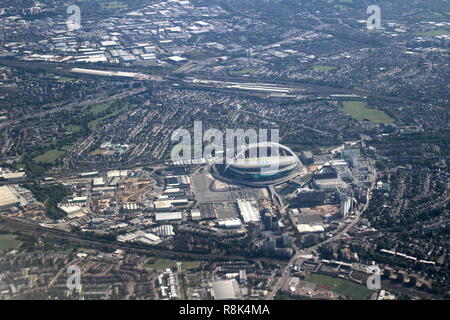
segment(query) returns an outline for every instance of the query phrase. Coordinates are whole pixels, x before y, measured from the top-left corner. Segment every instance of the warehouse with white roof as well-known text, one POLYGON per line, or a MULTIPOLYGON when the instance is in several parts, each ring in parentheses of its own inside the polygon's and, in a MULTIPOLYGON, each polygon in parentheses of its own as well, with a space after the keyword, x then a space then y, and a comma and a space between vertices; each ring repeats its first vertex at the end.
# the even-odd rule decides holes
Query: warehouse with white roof
POLYGON ((177 222, 182 220, 182 213, 180 212, 158 212, 160 213, 155 213, 155 221, 158 222, 164 221, 171 222, 177 222))
POLYGON ((0 187, 0 211, 6 210, 13 207, 20 205, 20 201, 19 200, 13 191, 9 186, 4 186, 0 187))
POLYGON ((251 223, 260 222, 260 214, 257 208, 257 205, 255 200, 238 200, 237 203, 239 208, 240 214, 241 214, 244 221, 244 223, 251 223))
POLYGON ((212 293, 214 297, 215 300, 231 300, 240 299, 241 297, 241 291, 237 282, 235 279, 231 279, 233 280, 223 280, 215 281, 213 284, 212 293))

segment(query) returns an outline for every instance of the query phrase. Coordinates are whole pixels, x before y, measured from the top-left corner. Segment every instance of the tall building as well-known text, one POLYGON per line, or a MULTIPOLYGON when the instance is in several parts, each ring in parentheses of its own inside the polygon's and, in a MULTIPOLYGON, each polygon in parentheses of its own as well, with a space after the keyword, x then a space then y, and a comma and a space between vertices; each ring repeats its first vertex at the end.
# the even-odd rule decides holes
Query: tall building
POLYGON ((263 214, 263 221, 265 229, 269 231, 273 229, 273 218, 272 213, 268 210, 266 210, 263 214))
POLYGON ((345 143, 344 146, 344 148, 341 153, 342 158, 348 162, 350 166, 355 167, 358 165, 358 159, 360 155, 360 152, 358 148, 354 148, 351 144, 347 143, 345 143))
POLYGON ((308 151, 303 151, 301 155, 301 160, 306 164, 313 164, 314 162, 314 158, 312 152, 308 151))
POLYGON ((352 208, 352 199, 349 197, 347 197, 341 200, 340 209, 340 215, 343 217, 347 216, 352 208))

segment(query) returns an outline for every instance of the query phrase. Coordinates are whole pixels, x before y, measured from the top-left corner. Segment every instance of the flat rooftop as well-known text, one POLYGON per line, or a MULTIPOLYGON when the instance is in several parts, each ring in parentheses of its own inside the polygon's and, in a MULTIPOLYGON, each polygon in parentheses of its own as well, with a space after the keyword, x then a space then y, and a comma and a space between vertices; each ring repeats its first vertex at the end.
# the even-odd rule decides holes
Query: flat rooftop
POLYGON ((16 205, 18 205, 20 202, 16 195, 15 195, 10 187, 6 186, 2 186, 1 188, 0 186, 0 209, 2 209, 2 207, 10 207, 16 205))

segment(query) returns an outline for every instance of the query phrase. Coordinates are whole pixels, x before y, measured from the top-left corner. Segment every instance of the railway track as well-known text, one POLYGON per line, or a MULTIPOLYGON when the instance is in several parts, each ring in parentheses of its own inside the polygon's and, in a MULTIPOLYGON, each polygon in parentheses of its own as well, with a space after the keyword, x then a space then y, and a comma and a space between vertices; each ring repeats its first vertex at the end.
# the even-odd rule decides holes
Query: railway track
POLYGON ((95 239, 75 233, 44 226, 36 222, 28 221, 2 216, 0 216, 0 229, 18 233, 37 236, 43 236, 46 242, 60 243, 67 242, 78 243, 80 247, 98 249, 102 250, 109 249, 113 250, 122 249, 129 253, 170 258, 179 257, 212 261, 235 260, 265 261, 275 263, 286 263, 286 261, 276 259, 268 257, 261 257, 253 258, 237 255, 225 255, 206 253, 201 253, 150 248, 137 247, 132 245, 104 239, 95 239))

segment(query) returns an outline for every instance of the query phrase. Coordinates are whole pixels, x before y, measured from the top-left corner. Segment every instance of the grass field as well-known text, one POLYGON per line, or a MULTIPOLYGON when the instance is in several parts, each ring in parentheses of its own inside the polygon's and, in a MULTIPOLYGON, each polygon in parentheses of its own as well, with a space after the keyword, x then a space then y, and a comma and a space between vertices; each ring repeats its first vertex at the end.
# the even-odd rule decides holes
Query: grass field
POLYGON ((71 149, 74 145, 76 143, 71 143, 73 144, 68 144, 61 147, 60 150, 63 151, 67 151, 71 149))
POLYGON ((241 75, 253 74, 254 73, 254 69, 246 68, 244 69, 233 71, 230 73, 241 75))
POLYGON ((336 67, 332 66, 321 65, 317 65, 312 67, 314 69, 312 70, 321 71, 329 71, 337 69, 336 67))
MULTIPOLYGON (((103 116, 98 116, 102 113, 106 111, 108 112, 111 105, 110 101, 105 103, 101 103, 92 106, 85 110, 92 115, 94 119, 87 124, 91 130, 96 130, 100 122, 105 119, 115 116, 125 110, 129 107, 129 103, 124 103, 118 108, 103 116)), ((76 141, 65 145, 58 149, 53 149, 49 150, 44 153, 37 156, 32 159, 37 162, 44 163, 52 164, 75 144, 76 144, 79 139, 76 141)), ((70 124, 67 128, 74 133, 81 131, 81 126, 70 124)), ((50 147, 50 143, 44 146, 50 147)), ((54 143, 55 141, 51 142, 54 143)))
POLYGON ((420 32, 416 33, 416 35, 423 36, 432 37, 430 36, 435 36, 446 35, 450 34, 450 31, 449 31, 442 29, 435 29, 437 30, 432 30, 424 32, 420 32))
MULTIPOLYGON (((129 104, 128 103, 124 103, 119 109, 113 111, 107 115, 104 116, 96 119, 92 121, 90 121, 88 125, 91 130, 96 130, 101 121, 105 120, 106 119, 117 115, 128 108, 129 106, 129 104)), ((108 107, 104 110, 107 110, 109 106, 108 104, 108 107)))
POLYGON ((440 19, 445 17, 445 15, 450 15, 450 12, 445 12, 427 11, 422 11, 424 12, 420 12, 411 16, 410 17, 410 18, 419 19, 440 19))
POLYGON ((308 281, 317 283, 319 288, 330 290, 336 293, 344 296, 354 300, 361 300, 368 299, 372 293, 372 291, 362 285, 346 280, 340 278, 336 278, 325 275, 317 274, 311 274, 305 279, 308 281))
MULTIPOLYGON (((158 259, 154 260, 150 259, 150 260, 146 265, 146 267, 157 270, 163 270, 167 268, 176 268, 177 266, 177 262, 176 260, 164 259, 158 259)), ((196 261, 181 261, 182 263, 181 267, 183 271, 194 269, 198 268, 200 262, 196 261)))
POLYGON ((96 115, 106 110, 110 107, 110 103, 102 103, 94 105, 89 108, 89 112, 94 115, 96 115))
POLYGON ((48 151, 43 154, 38 156, 33 159, 34 160, 37 162, 46 163, 54 163, 61 155, 65 153, 65 152, 60 150, 54 149, 48 151))
POLYGON ((308 174, 304 176, 299 180, 302 182, 306 182, 310 180, 312 176, 312 174, 308 174))
POLYGON ((127 6, 126 4, 119 1, 103 1, 105 2, 100 2, 101 7, 105 9, 119 9, 126 8, 127 6))
POLYGON ((21 244, 21 242, 16 239, 15 236, 8 234, 0 234, 0 252, 4 252, 8 251, 12 249, 18 249, 21 244))
POLYGON ((347 113, 355 119, 359 121, 366 119, 372 122, 377 124, 382 123, 391 123, 395 120, 391 118, 391 117, 381 110, 374 109, 370 109, 366 107, 364 102, 360 101, 343 101, 343 111, 347 113))
MULTIPOLYGON (((64 145, 58 149, 53 149, 49 150, 46 152, 33 158, 34 161, 44 163, 48 163, 53 164, 58 158, 64 154, 69 150, 76 144, 78 140, 74 142, 69 144, 64 145)), ((77 126, 69 126, 69 130, 75 133, 81 129, 81 127, 77 126)))
POLYGON ((81 126, 77 125, 70 125, 66 128, 69 130, 74 133, 76 133, 80 131, 81 130, 81 126))

